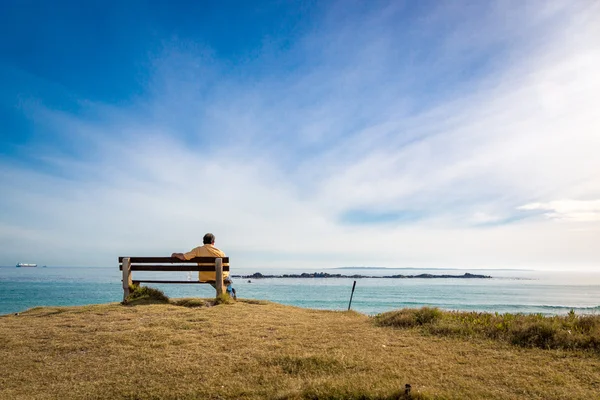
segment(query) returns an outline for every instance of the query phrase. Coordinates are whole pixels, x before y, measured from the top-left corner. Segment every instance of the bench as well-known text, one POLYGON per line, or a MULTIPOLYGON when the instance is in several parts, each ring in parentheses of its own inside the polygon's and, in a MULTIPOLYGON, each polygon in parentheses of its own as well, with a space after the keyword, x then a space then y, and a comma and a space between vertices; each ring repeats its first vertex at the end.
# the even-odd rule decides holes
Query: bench
POLYGON ((125 300, 129 294, 129 289, 131 285, 137 286, 141 283, 162 283, 185 284, 199 284, 206 283, 213 284, 216 290, 217 297, 223 294, 223 271, 229 271, 229 257, 197 257, 190 260, 181 260, 177 258, 167 257, 118 257, 119 268, 122 272, 123 280, 122 278, 124 294, 123 299, 125 300), (210 272, 214 271, 216 276, 216 282, 183 281, 171 280, 133 280, 131 271, 197 271, 210 272))

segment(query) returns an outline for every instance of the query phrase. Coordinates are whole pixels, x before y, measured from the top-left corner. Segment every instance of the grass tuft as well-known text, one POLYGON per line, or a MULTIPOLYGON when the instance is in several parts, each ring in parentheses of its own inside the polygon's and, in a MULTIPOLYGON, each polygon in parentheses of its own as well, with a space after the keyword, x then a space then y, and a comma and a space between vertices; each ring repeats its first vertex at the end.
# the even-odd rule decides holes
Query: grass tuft
POLYGON ((183 298, 179 299, 174 299, 170 300, 170 303, 177 306, 181 306, 190 308, 194 308, 207 307, 211 304, 206 301, 206 300, 198 298, 183 298))
POLYGON ((232 304, 236 302, 228 295, 229 294, 224 293, 223 294, 216 296, 214 301, 214 305, 227 304, 232 304))
POLYGON ((600 316, 596 315, 577 316, 573 311, 565 316, 551 316, 547 317, 540 314, 508 314, 469 312, 445 312, 435 309, 425 307, 420 309, 403 309, 377 315, 374 320, 376 325, 400 328, 418 328, 424 333, 437 335, 469 338, 476 337, 491 339, 510 343, 523 347, 532 347, 546 349, 572 349, 591 350, 600 353, 600 316))
POLYGON ((377 325, 382 326, 388 326, 402 328, 409 328, 434 323, 442 317, 442 312, 436 308, 424 307, 420 309, 404 309, 380 314, 375 317, 377 325))
POLYGON ((122 303, 127 305, 142 304, 161 304, 169 302, 169 298, 163 292, 158 289, 150 287, 144 286, 135 286, 131 285, 130 288, 130 293, 128 297, 122 303))
POLYGON ((513 344, 525 347, 552 348, 561 347, 558 338, 558 327, 550 321, 541 320, 533 323, 527 321, 515 327, 508 332, 510 340, 513 344))
POLYGON ((424 307, 417 310, 415 313, 414 317, 417 324, 420 325, 430 324, 435 322, 441 318, 442 312, 437 308, 424 307))

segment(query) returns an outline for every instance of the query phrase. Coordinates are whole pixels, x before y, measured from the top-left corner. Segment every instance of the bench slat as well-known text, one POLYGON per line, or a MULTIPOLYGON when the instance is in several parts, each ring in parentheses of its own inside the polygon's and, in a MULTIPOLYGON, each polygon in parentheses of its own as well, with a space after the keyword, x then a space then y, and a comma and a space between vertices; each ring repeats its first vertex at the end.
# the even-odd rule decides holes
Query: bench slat
MULTIPOLYGON (((130 257, 131 264, 140 263, 145 263, 149 264, 153 263, 157 264, 162 263, 186 264, 201 263, 215 263, 215 259, 220 257, 197 257, 190 260, 181 260, 177 258, 171 257, 130 257)), ((229 257, 222 257, 223 264, 229 263, 229 257)), ((118 257, 119 264, 122 264, 124 257, 118 257)))
MULTIPOLYGON (((150 264, 148 265, 131 265, 130 268, 131 271, 190 271, 215 272, 215 265, 200 265, 195 264, 189 265, 154 265, 150 264)), ((223 265, 223 271, 228 271, 230 270, 228 265, 223 265)), ((119 265, 119 270, 122 270, 122 265, 119 265)))
POLYGON ((155 280, 133 280, 133 284, 140 283, 165 283, 186 284, 205 284, 209 282, 189 281, 175 281, 155 280))

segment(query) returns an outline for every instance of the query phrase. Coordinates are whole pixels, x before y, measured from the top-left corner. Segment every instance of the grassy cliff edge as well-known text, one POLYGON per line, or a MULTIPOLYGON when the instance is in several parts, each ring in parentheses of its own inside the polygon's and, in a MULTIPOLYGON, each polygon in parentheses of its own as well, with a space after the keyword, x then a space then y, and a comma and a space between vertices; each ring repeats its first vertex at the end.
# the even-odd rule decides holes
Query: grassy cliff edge
POLYGON ((412 399, 591 399, 600 392, 600 357, 594 342, 599 325, 597 316, 585 319, 570 315, 572 325, 592 338, 583 345, 556 346, 562 334, 557 325, 561 320, 533 316, 548 325, 553 336, 538 346, 535 341, 516 342, 509 336, 501 336, 521 323, 515 323, 504 329, 497 314, 449 313, 431 309, 401 310, 372 318, 358 313, 311 310, 258 301, 241 301, 216 305, 207 300, 179 299, 168 304, 106 305, 36 308, 20 314, 0 317, 0 398, 13 399, 290 399, 404 399, 404 384, 411 384, 412 399), (490 333, 482 326, 496 326, 497 334, 490 333))

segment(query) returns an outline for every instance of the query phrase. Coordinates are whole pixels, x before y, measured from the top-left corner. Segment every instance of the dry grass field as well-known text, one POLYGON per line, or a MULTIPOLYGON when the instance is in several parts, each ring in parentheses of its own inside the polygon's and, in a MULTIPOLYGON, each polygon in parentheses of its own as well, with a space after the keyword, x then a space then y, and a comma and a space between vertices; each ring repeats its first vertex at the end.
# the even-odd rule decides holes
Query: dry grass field
POLYGON ((600 357, 596 351, 528 348, 481 336, 440 336, 423 331, 419 326, 396 327, 384 326, 374 318, 352 312, 338 312, 303 309, 266 302, 243 301, 207 307, 199 300, 184 300, 174 304, 103 305, 56 308, 36 308, 20 314, 0 317, 0 399, 397 399, 404 399, 404 385, 412 384, 412 399, 600 399, 600 357))

